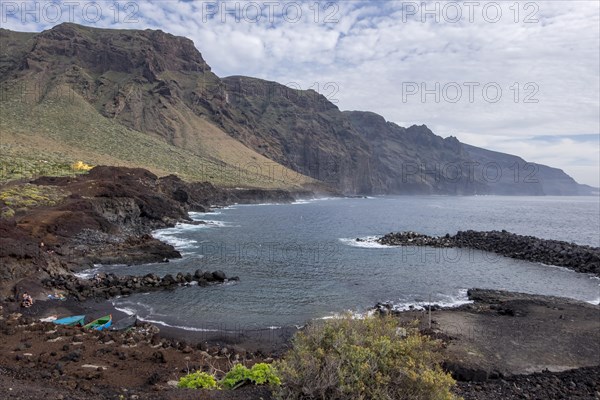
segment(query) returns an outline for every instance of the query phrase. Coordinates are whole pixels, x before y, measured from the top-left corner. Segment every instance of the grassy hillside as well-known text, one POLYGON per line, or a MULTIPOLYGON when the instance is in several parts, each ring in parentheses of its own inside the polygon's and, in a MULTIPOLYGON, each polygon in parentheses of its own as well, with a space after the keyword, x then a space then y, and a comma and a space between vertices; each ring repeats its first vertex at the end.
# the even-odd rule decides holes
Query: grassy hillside
MULTIPOLYGON (((181 97, 197 92, 199 97, 206 96, 206 79, 199 70, 192 74, 183 71, 171 71, 168 65, 155 67, 149 79, 145 70, 157 63, 151 61, 122 65, 123 60, 116 56, 101 69, 97 68, 92 55, 80 53, 76 43, 93 40, 106 41, 99 34, 111 35, 116 31, 90 29, 67 24, 65 33, 58 29, 35 35, 0 31, 3 51, 0 67, 3 71, 0 101, 1 162, 0 179, 4 180, 45 174, 60 175, 73 172, 71 165, 78 160, 93 165, 111 165, 146 168, 159 175, 176 174, 187 180, 205 180, 222 186, 232 186, 291 189, 316 182, 279 165, 250 149, 231 137, 196 110, 191 109, 181 97), (63 41, 69 32, 76 37, 63 46, 55 43, 63 41), (185 88, 179 93, 173 93, 168 87, 185 88)), ((124 43, 129 43, 123 30, 116 37, 124 43)), ((203 61, 198 59, 194 68, 201 69, 203 61)), ((128 48, 113 53, 128 55, 128 48)), ((156 53, 166 59, 165 54, 156 53)))

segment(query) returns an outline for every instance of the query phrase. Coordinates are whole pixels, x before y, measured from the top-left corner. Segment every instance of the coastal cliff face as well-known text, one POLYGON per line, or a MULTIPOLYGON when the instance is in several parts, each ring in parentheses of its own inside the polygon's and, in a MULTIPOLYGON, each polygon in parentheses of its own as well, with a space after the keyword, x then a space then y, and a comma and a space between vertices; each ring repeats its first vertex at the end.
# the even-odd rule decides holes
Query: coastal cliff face
POLYGON ((571 177, 559 169, 540 164, 528 162, 520 157, 512 155, 488 150, 469 145, 463 144, 463 149, 474 162, 478 163, 477 173, 476 177, 481 181, 487 175, 485 190, 491 194, 518 195, 549 195, 562 196, 591 195, 599 191, 587 185, 579 184, 571 177), (493 165, 493 171, 490 167, 487 172, 483 170, 486 165, 493 165))
POLYGON ((279 83, 239 76, 223 78, 227 90, 230 112, 220 121, 226 131, 235 138, 269 158, 296 171, 329 184, 346 193, 372 193, 376 188, 377 171, 372 166, 372 145, 360 135, 340 110, 323 96, 312 90, 305 91, 292 89, 279 83))
POLYGON ((578 184, 561 170, 526 162, 518 157, 489 151, 460 143, 457 139, 437 136, 425 126, 401 127, 374 113, 357 111, 344 112, 317 92, 296 90, 277 83, 241 76, 220 79, 213 73, 191 40, 160 31, 95 29, 72 24, 62 24, 41 33, 21 33, 0 29, 0 78, 1 90, 0 127, 3 132, 3 146, 23 158, 74 157, 96 165, 122 165, 146 168, 158 175, 176 174, 191 181, 209 181, 222 186, 330 190, 351 194, 455 194, 565 195, 589 194, 590 188, 578 184), (502 172, 499 179, 485 168, 491 163, 502 172), (527 169, 534 166, 536 182, 527 169))
POLYGON ((425 125, 404 128, 386 120, 380 115, 368 112, 353 111, 343 113, 362 137, 372 145, 372 157, 374 168, 378 173, 377 193, 440 194, 467 195, 479 193, 486 184, 471 179, 469 167, 472 160, 462 148, 461 144, 455 137, 443 138, 436 135, 425 125))

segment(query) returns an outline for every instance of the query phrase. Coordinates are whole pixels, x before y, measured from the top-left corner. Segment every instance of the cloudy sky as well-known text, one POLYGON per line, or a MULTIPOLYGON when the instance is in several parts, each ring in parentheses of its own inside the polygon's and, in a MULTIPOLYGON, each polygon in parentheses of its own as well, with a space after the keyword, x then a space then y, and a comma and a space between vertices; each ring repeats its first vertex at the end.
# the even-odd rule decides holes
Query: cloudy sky
POLYGON ((62 2, 28 2, 2 0, 1 27, 23 31, 41 31, 61 22, 76 22, 91 26, 137 29, 158 29, 191 38, 218 76, 247 75, 275 81, 297 88, 317 90, 344 110, 371 110, 400 125, 426 124, 436 133, 444 137, 452 135, 467 143, 519 155, 528 160, 562 168, 581 183, 600 186, 600 1, 459 1, 455 2, 387 1, 231 1, 227 2, 173 1, 90 2, 73 0, 62 2))

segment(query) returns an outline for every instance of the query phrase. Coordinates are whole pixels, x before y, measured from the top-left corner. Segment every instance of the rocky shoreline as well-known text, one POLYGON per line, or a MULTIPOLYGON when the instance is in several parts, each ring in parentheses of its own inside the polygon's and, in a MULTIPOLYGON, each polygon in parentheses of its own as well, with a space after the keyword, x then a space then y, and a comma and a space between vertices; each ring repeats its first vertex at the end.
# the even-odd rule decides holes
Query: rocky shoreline
POLYGON ((379 244, 391 246, 423 246, 443 248, 457 247, 462 248, 469 248, 496 253, 508 257, 529 261, 564 267, 582 273, 590 273, 600 277, 600 248, 575 244, 562 241, 543 239, 531 236, 520 235, 504 231, 489 231, 485 232, 469 230, 458 232, 454 235, 447 234, 443 236, 430 236, 413 232, 400 232, 387 234, 376 240, 379 244))
MULTIPOLYGON (((128 332, 86 332, 76 328, 59 327, 38 321, 47 316, 76 314, 121 316, 105 298, 155 290, 169 290, 184 285, 208 286, 238 280, 219 271, 197 271, 192 274, 129 276, 102 273, 91 279, 78 278, 75 274, 97 263, 131 264, 160 262, 181 256, 175 248, 149 236, 153 230, 173 226, 179 222, 189 222, 188 211, 208 211, 211 206, 245 202, 291 202, 297 197, 312 194, 252 189, 222 189, 206 183, 188 184, 173 176, 159 178, 147 171, 127 168, 96 167, 87 175, 62 178, 40 178, 30 184, 59 190, 63 195, 60 201, 18 211, 0 224, 0 263, 0 297, 4 298, 0 310, 0 391, 14 398, 112 399, 121 398, 178 399, 197 398, 198 392, 173 389, 172 382, 191 369, 218 370, 234 362, 268 362, 285 352, 296 328, 267 332, 236 332, 233 338, 226 332, 194 332, 140 323, 128 332), (24 309, 18 304, 19 294, 27 290, 36 300, 32 308, 24 309), (47 299, 47 293, 62 292, 69 298, 64 302, 47 299)), ((600 358, 597 346, 600 320, 599 308, 565 299, 492 291, 471 290, 468 295, 475 303, 450 310, 433 307, 433 326, 423 327, 423 332, 444 340, 448 350, 446 368, 462 381, 455 390, 467 399, 503 398, 581 398, 600 398, 600 387, 588 378, 600 372, 600 358), (570 371, 541 373, 530 378, 524 371, 537 356, 536 368, 566 359, 570 371), (510 332, 473 338, 464 334, 462 327, 475 323, 476 332, 511 326, 510 332), (495 347, 496 354, 525 355, 525 360, 499 359, 487 350, 495 347), (524 342, 520 348, 513 345, 515 331, 524 342), (462 328, 454 332, 454 324, 462 328)), ((380 244, 445 247, 472 247, 517 258, 563 266, 582 272, 598 273, 598 249, 500 232, 468 232, 438 238, 412 233, 389 234, 380 239, 380 244)), ((247 388, 227 393, 204 393, 209 399, 270 399, 270 392, 263 388, 247 388)), ((379 313, 393 313, 402 321, 424 320, 422 311, 394 312, 390 305, 378 304, 379 313)))
MULTIPOLYGON (((26 207, 11 209, 19 201, 1 201, 0 245, 0 331, 2 351, 0 355, 0 390, 15 399, 45 396, 56 398, 168 398, 160 392, 171 388, 166 382, 182 375, 190 368, 200 368, 192 362, 200 362, 203 368, 224 368, 234 360, 249 362, 269 360, 270 356, 259 349, 264 347, 279 353, 295 331, 285 331, 287 339, 273 342, 273 336, 263 337, 261 332, 242 333, 233 338, 226 332, 200 333, 166 328, 158 335, 159 327, 139 322, 129 332, 82 332, 76 328, 57 327, 50 323, 39 323, 40 318, 59 315, 85 314, 91 316, 111 314, 118 319, 124 316, 105 300, 112 297, 156 290, 171 290, 177 287, 196 285, 200 288, 239 280, 236 276, 229 277, 222 271, 168 274, 162 277, 152 274, 141 276, 121 276, 101 273, 90 279, 78 278, 75 273, 91 268, 96 263, 129 265, 165 261, 182 256, 173 246, 151 237, 151 231, 171 227, 178 223, 203 223, 189 219, 188 212, 206 212, 212 208, 241 203, 290 203, 299 198, 310 198, 315 195, 311 191, 294 192, 245 188, 219 188, 207 183, 187 183, 172 175, 160 178, 146 170, 116 167, 95 167, 88 174, 63 178, 43 177, 30 182, 12 182, 8 187, 13 193, 32 192, 35 202, 24 196, 26 207), (31 308, 20 307, 20 296, 27 291, 35 300, 31 308), (66 301, 48 300, 48 294, 66 295, 66 301), (236 344, 245 340, 245 348, 255 348, 257 352, 249 352, 236 344), (25 379, 29 383, 17 391, 18 381, 25 379), (46 202, 48 192, 59 195, 46 202), (56 385, 48 390, 48 382, 56 385)), ((181 398, 181 391, 176 391, 176 398, 181 398)), ((251 389, 243 392, 265 392, 251 389)))
POLYGON ((238 281, 239 277, 235 276, 228 278, 223 271, 205 272, 197 269, 194 274, 188 273, 184 274, 180 272, 175 275, 169 274, 162 277, 152 273, 141 276, 118 276, 114 274, 97 274, 93 279, 82 279, 72 275, 61 275, 44 280, 42 283, 51 290, 60 290, 82 301, 88 298, 109 298, 117 296, 126 296, 138 292, 148 292, 153 290, 170 289, 185 285, 197 285, 203 287, 213 284, 224 283, 230 281, 238 281))
POLYGON ((132 168, 99 166, 92 169, 88 174, 69 177, 42 177, 27 183, 12 183, 7 187, 17 194, 22 187, 35 194, 22 198, 27 207, 17 208, 19 201, 14 199, 8 204, 0 199, 0 208, 3 212, 12 207, 14 214, 0 220, 0 263, 4 266, 0 270, 0 297, 14 302, 23 291, 39 291, 41 282, 51 282, 56 278, 89 269, 95 264, 123 264, 127 265, 160 262, 182 256, 173 246, 151 237, 151 232, 157 229, 172 227, 178 222, 195 223, 188 216, 189 211, 205 212, 216 206, 225 206, 236 203, 293 202, 297 198, 313 197, 310 191, 292 193, 284 190, 269 190, 246 188, 218 188, 209 183, 187 183, 173 175, 160 178, 146 170, 132 168), (48 201, 46 193, 53 193, 52 201, 48 201), (31 197, 38 199, 32 206, 31 197))
MULTIPOLYGON (((176 389, 172 383, 190 369, 221 370, 234 361, 250 364, 278 358, 289 344, 289 337, 267 352, 259 348, 249 351, 249 338, 223 338, 210 341, 201 340, 191 332, 178 331, 173 336, 151 324, 138 322, 134 328, 125 332, 87 332, 79 328, 61 327, 39 321, 39 317, 67 310, 72 313, 103 314, 105 309, 87 309, 97 303, 81 302, 70 299, 65 302, 55 301, 38 302, 34 306, 38 309, 0 315, 0 391, 11 394, 12 399, 29 399, 35 397, 74 399, 192 399, 202 395, 207 398, 256 400, 273 398, 267 388, 246 388, 241 391, 201 392, 176 389)), ((445 367, 458 381, 455 392, 467 399, 600 399, 600 350, 597 345, 600 336, 600 307, 569 299, 490 290, 471 289, 468 296, 474 303, 451 309, 432 310, 432 326, 428 327, 426 314, 420 311, 407 311, 396 314, 401 324, 418 324, 423 333, 442 340, 444 344, 445 367), (524 372, 533 366, 535 371, 524 372)))

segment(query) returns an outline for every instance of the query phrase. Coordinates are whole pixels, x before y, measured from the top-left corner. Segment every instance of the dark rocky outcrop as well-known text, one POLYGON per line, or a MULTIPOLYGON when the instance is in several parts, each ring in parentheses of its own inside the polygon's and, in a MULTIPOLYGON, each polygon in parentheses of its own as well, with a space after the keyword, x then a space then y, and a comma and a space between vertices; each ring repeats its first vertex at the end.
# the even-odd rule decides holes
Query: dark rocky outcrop
MULTIPOLYGON (((251 202, 292 202, 295 196, 307 196, 309 192, 292 193, 278 190, 218 188, 209 183, 187 183, 174 176, 160 178, 144 169, 99 166, 92 169, 89 174, 72 177, 44 177, 34 180, 30 184, 48 187, 59 187, 66 196, 56 204, 20 210, 10 219, 2 219, 0 225, 0 263, 0 287, 6 296, 12 284, 28 276, 39 280, 89 268, 95 263, 110 264, 136 264, 165 261, 182 256, 172 246, 153 238, 150 234, 153 230, 173 226, 178 222, 192 222, 188 216, 188 211, 207 211, 212 206, 251 202)), ((218 273, 215 279, 223 281, 223 277, 218 273)))
POLYGON ((455 392, 466 400, 511 399, 596 399, 600 397, 600 366, 579 368, 561 372, 546 371, 525 375, 518 375, 507 377, 502 377, 484 382, 458 382, 455 392))
POLYGON ((195 283, 200 286, 207 286, 210 284, 221 283, 229 281, 236 281, 240 279, 237 277, 228 278, 222 271, 209 272, 203 273, 200 271, 196 271, 195 275, 179 273, 174 277, 170 273, 161 278, 155 274, 148 274, 144 276, 118 276, 114 274, 106 274, 102 273, 98 274, 92 279, 84 279, 78 278, 72 275, 60 275, 44 280, 43 284, 49 288, 63 290, 81 301, 90 298, 98 297, 103 298, 107 298, 124 295, 128 295, 138 292, 147 292, 153 290, 168 289, 183 285, 188 285, 195 283))
POLYGON ((552 265, 565 267, 578 272, 595 274, 600 277, 600 249, 595 247, 579 245, 562 241, 537 238, 532 236, 517 235, 506 231, 496 231, 482 232, 470 230, 466 231, 460 231, 455 235, 446 234, 445 236, 435 237, 412 232, 390 233, 376 240, 382 245, 403 246, 457 247, 472 248, 492 252, 508 257, 552 265))

